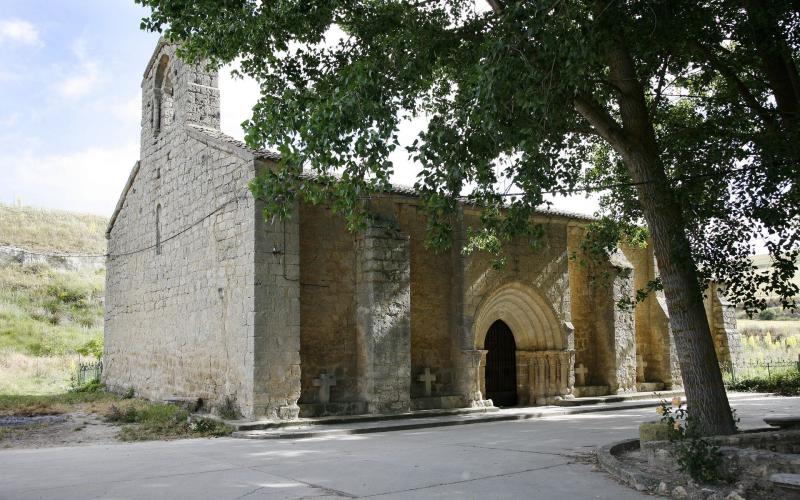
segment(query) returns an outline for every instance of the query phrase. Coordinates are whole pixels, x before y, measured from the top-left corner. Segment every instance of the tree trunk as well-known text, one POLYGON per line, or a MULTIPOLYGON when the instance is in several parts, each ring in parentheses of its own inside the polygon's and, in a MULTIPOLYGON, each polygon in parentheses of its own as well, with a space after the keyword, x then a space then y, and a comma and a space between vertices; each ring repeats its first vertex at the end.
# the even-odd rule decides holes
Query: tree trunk
POLYGON ((644 182, 637 186, 638 195, 650 232, 667 303, 671 326, 682 374, 692 422, 705 435, 732 434, 735 428, 703 302, 702 294, 698 282, 696 268, 685 232, 685 224, 681 209, 675 200, 663 171, 656 156, 651 153, 629 155, 626 163, 635 182, 644 182))
MULTIPOLYGON (((660 151, 645 100, 644 88, 638 78, 633 60, 618 32, 612 25, 606 27, 610 42, 606 53, 609 70, 609 82, 616 88, 621 126, 606 110, 590 97, 580 96, 575 98, 575 108, 621 156, 637 189, 638 198, 650 231, 667 302, 671 326, 682 374, 692 422, 703 435, 735 433, 735 426, 725 390, 705 310, 696 267, 686 233, 686 225, 681 208, 675 197, 660 159, 660 151)), ((603 2, 598 2, 598 19, 612 19, 603 2)))

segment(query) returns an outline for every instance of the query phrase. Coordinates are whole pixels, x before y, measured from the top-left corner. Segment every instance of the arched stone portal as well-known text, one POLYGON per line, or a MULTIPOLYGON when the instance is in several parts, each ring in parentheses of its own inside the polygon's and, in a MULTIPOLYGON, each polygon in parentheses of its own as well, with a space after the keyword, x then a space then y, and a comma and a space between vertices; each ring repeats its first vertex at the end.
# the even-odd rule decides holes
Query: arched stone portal
POLYGON ((483 353, 479 368, 480 390, 485 397, 490 397, 487 385, 487 354, 491 349, 498 324, 503 324, 510 330, 515 346, 515 371, 517 404, 523 405, 551 403, 554 399, 570 397, 574 380, 574 351, 568 348, 567 331, 544 296, 523 283, 513 282, 498 287, 479 305, 474 322, 475 348, 483 353))

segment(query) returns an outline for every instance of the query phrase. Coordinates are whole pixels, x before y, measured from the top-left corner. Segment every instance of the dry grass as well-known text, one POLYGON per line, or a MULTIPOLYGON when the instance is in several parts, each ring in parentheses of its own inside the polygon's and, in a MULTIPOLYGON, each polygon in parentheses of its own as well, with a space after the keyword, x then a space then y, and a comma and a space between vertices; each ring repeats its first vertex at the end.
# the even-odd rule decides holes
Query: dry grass
POLYGON ((52 415, 72 412, 78 410, 91 413, 97 413, 101 415, 107 415, 111 407, 120 400, 119 396, 102 391, 95 392, 71 393, 63 393, 52 395, 42 395, 38 396, 28 395, 0 395, 0 416, 29 416, 52 415))
POLYGON ((19 207, 0 204, 0 245, 11 245, 34 251, 102 254, 106 252, 105 230, 109 219, 101 216, 27 207, 19 207))
POLYGON ((79 358, 77 355, 48 356, 34 356, 11 350, 2 350, 0 354, 0 394, 13 395, 41 395, 54 394, 66 391, 70 386, 70 378, 74 371, 79 358))
POLYGON ((744 319, 739 319, 737 322, 737 327, 742 336, 755 336, 762 337, 769 333, 773 339, 779 339, 795 335, 800 336, 800 320, 772 321, 744 319))

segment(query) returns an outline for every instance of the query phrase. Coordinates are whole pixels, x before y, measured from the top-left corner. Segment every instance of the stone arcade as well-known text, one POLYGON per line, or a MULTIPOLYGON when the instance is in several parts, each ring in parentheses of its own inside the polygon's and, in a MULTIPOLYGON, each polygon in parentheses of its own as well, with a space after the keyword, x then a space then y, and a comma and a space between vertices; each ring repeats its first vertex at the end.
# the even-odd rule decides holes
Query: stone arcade
MULTIPOLYGON (((681 384, 663 296, 652 296, 631 311, 617 309, 616 302, 646 284, 657 272, 650 248, 619 248, 602 266, 611 278, 598 282, 576 258, 588 219, 560 212, 542 212, 534 219, 545 227, 543 244, 535 250, 521 240, 510 245, 506 269, 494 270, 487 255, 459 253, 468 227, 479 225, 479 213, 471 206, 461 206, 453 250, 436 253, 424 249, 425 215, 412 190, 398 187, 369 200, 376 223, 359 234, 348 233, 342 220, 321 206, 297 205, 290 219, 265 221, 246 184, 260 171, 276 167, 276 154, 251 150, 220 132, 218 75, 175 58, 175 47, 161 41, 148 64, 142 84, 143 109, 140 159, 135 165, 109 225, 105 333, 105 381, 112 389, 131 389, 148 398, 201 397, 210 407, 232 399, 246 418, 291 418, 332 414, 390 413, 421 409, 488 405, 489 398, 502 405, 542 405, 561 398, 673 388, 681 384)), ((720 360, 736 363, 741 350, 730 306, 711 287, 707 307, 720 360)))

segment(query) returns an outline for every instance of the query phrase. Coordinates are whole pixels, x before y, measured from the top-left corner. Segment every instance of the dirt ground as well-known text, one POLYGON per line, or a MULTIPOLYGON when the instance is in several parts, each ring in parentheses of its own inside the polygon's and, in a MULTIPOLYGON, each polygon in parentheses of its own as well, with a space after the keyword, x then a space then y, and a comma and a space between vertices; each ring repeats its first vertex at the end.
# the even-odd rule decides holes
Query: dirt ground
POLYGON ((0 449, 56 447, 114 443, 118 441, 117 437, 120 427, 111 423, 105 422, 102 416, 87 411, 83 409, 76 409, 70 412, 58 415, 52 415, 28 417, 10 416, 0 417, 0 449))

